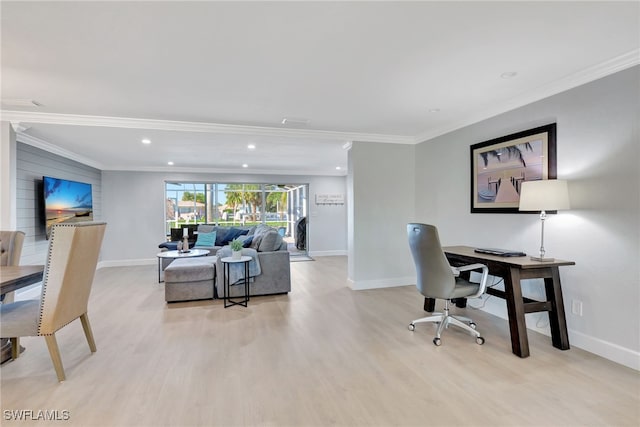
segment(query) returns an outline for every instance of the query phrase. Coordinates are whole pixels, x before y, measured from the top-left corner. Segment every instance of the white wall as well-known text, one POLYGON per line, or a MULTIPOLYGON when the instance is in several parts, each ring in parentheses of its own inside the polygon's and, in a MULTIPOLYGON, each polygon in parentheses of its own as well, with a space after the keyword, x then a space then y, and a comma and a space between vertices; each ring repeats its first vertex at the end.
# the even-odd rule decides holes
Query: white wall
POLYGON ((220 182, 268 183, 277 184, 309 184, 309 226, 308 249, 311 256, 334 255, 346 255, 347 230, 346 225, 346 205, 321 206, 315 204, 315 193, 346 193, 345 177, 262 175, 236 175, 222 174, 103 171, 103 218, 108 224, 103 245, 102 265, 132 265, 144 263, 155 263, 159 244, 165 240, 165 228, 164 219, 165 181, 220 182))
POLYGON ((354 142, 349 153, 349 196, 351 203, 348 220, 349 234, 349 246, 348 275, 352 289, 363 289, 404 285, 415 283, 415 273, 411 256, 407 243, 406 230, 407 221, 413 216, 415 208, 414 189, 415 182, 414 157, 415 147, 411 145, 387 144, 364 142, 354 142))
MULTIPOLYGON (((549 217, 545 226, 545 246, 548 256, 576 261, 576 266, 560 268, 571 344, 640 370, 640 321, 637 313, 640 302, 640 145, 638 127, 640 112, 640 67, 635 67, 420 144, 416 148, 416 220, 438 225, 443 245, 464 244, 472 246, 504 247, 523 250, 536 255, 540 241, 540 221, 535 214, 471 214, 469 204, 470 171, 469 145, 552 122, 557 122, 558 178, 569 180, 572 209, 549 217), (572 300, 583 301, 583 316, 572 315, 571 308, 572 300)), ((529 314, 527 318, 528 326, 549 334, 546 314, 529 314)), ((502 300, 490 298, 486 305, 486 310, 506 318, 506 308, 502 300)), ((533 296, 545 295, 540 281, 530 281, 524 292, 533 296)))
POLYGON ((16 202, 16 135, 10 123, 2 121, 0 129, 0 229, 5 230, 10 230, 15 229, 17 222, 15 200, 16 202))

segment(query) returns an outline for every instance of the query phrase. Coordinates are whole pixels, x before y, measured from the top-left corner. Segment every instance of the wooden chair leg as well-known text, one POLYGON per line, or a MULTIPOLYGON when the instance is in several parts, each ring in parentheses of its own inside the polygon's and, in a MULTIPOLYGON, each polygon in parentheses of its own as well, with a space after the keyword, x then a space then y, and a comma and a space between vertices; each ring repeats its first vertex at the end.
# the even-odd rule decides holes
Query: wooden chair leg
POLYGON ((15 291, 14 291, 3 295, 3 297, 2 302, 5 304, 11 303, 15 301, 15 291))
POLYGON ((90 324, 87 313, 82 314, 80 317, 86 338, 88 342, 91 352, 96 352, 97 350, 95 342, 90 324))
POLYGON ((64 370, 61 359, 59 350, 56 339, 54 334, 50 335, 45 335, 44 337, 46 341, 49 352, 59 381, 61 382, 65 380, 65 375, 64 370))
POLYGON ((10 338, 11 348, 11 355, 12 359, 16 359, 19 357, 20 351, 19 352, 20 346, 19 337, 12 337, 14 338, 10 338))

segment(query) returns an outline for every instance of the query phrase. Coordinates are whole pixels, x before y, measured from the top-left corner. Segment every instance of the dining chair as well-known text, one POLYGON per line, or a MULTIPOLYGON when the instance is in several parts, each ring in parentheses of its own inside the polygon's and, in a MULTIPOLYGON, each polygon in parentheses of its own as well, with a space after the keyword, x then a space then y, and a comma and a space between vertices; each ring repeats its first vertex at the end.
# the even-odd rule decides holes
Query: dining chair
POLYGON ((105 222, 83 222, 68 224, 57 224, 52 226, 44 272, 40 299, 18 301, 0 305, 0 336, 11 338, 13 359, 18 359, 18 338, 26 336, 44 336, 59 382, 65 380, 65 374, 55 334, 58 330, 75 320, 80 318, 91 352, 97 351, 87 312, 88 301, 95 273, 101 246, 106 226, 105 222))
MULTIPOLYGON (((18 266, 20 263, 21 254, 25 235, 25 233, 21 231, 15 231, 2 230, 0 233, 0 266, 18 266)), ((5 303, 13 302, 15 291, 2 296, 0 300, 5 303)))

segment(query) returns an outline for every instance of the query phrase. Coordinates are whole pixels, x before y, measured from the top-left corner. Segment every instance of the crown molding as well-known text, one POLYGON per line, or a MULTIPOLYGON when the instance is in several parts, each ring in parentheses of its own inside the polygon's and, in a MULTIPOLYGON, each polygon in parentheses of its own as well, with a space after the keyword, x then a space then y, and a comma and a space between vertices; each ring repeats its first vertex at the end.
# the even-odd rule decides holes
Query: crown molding
POLYGON ((306 169, 283 170, 263 169, 249 169, 203 168, 195 168, 168 166, 151 167, 108 166, 102 169, 106 171, 122 171, 145 172, 180 173, 206 173, 242 175, 274 175, 293 176, 297 175, 314 176, 346 176, 348 171, 343 169, 339 171, 317 171, 306 169))
POLYGON ((462 117, 443 126, 416 135, 414 143, 420 143, 481 121, 518 108, 596 80, 640 64, 640 49, 636 49, 619 56, 541 86, 536 89, 507 100, 501 104, 490 106, 478 113, 462 117))
POLYGON ((23 133, 16 133, 16 141, 29 145, 60 156, 98 169, 103 170, 105 166, 100 163, 88 158, 70 151, 63 149, 55 145, 33 136, 23 133))
POLYGON ((409 136, 347 132, 281 128, 197 122, 163 120, 81 115, 37 112, 1 110, 3 120, 12 122, 66 125, 141 129, 186 132, 216 133, 234 135, 258 135, 278 137, 287 137, 353 141, 362 141, 386 143, 413 144, 415 140, 414 136, 409 136))

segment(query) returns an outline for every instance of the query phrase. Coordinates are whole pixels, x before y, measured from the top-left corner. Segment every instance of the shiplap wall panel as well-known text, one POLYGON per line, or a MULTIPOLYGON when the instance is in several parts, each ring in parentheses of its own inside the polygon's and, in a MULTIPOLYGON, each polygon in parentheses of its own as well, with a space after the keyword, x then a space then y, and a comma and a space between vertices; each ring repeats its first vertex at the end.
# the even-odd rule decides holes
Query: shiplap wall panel
POLYGON ((26 144, 17 142, 17 191, 16 198, 17 220, 17 229, 25 232, 25 239, 21 259, 21 264, 44 264, 48 245, 45 232, 45 223, 42 196, 42 177, 46 176, 88 183, 92 184, 93 212, 95 220, 100 220, 102 216, 102 175, 100 170, 26 144))

